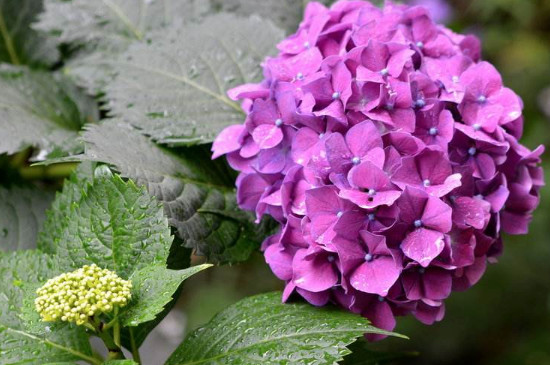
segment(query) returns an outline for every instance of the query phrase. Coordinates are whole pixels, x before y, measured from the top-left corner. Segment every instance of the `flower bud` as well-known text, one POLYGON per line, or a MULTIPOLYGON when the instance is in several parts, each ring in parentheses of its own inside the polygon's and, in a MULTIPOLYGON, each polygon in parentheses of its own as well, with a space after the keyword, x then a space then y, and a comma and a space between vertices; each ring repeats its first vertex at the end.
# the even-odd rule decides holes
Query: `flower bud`
POLYGON ((35 308, 40 315, 43 321, 50 322, 59 319, 81 325, 87 322, 88 318, 103 313, 108 313, 117 308, 125 307, 131 297, 130 291, 132 286, 130 281, 122 279, 115 273, 109 270, 100 268, 92 263, 72 272, 62 274, 49 280, 36 291, 35 308))

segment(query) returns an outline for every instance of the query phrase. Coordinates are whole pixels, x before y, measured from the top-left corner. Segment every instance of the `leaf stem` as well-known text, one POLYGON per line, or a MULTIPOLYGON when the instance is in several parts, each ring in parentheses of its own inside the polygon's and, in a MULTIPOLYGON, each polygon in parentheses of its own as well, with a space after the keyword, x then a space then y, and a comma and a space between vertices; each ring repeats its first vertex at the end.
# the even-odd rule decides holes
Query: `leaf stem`
POLYGON ((77 165, 76 163, 64 163, 60 164, 45 166, 30 166, 21 167, 19 170, 20 175, 25 179, 29 180, 50 179, 54 179, 65 178, 69 176, 73 171, 77 165))
POLYGON ((10 57, 11 61, 14 65, 20 65, 21 63, 18 56, 14 46, 13 41, 10 35, 5 22, 3 13, 0 7, 0 33, 6 45, 6 48, 10 57))
POLYGON ((133 328, 131 327, 129 328, 131 347, 132 355, 135 362, 136 362, 139 364, 141 364, 141 360, 139 352, 139 349, 136 344, 134 335, 133 328))
MULTIPOLYGON (((115 331, 115 339, 111 335, 103 326, 96 316, 93 320, 92 324, 95 329, 95 333, 104 343, 108 350, 107 360, 118 359, 124 359, 125 357, 121 349, 120 344, 120 327, 118 327, 118 335, 115 331), (116 340, 114 340, 118 337, 118 345, 116 340)), ((115 326, 116 329, 116 323, 115 326)))
POLYGON ((120 323, 117 317, 118 315, 118 308, 115 308, 115 321, 113 329, 113 336, 114 342, 119 348, 121 347, 120 332, 120 323))

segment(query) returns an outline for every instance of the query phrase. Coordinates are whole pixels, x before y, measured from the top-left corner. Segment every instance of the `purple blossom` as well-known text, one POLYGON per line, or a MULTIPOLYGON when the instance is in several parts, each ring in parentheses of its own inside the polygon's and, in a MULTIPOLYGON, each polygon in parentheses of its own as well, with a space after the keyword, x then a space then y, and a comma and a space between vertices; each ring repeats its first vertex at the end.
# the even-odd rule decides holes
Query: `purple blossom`
MULTIPOLYGON (((240 173, 236 183, 238 206, 256 213, 258 219, 267 214, 282 224, 279 232, 267 238, 262 245, 266 260, 275 275, 286 283, 283 300, 299 295, 316 307, 332 303, 369 318, 377 326, 391 331, 396 323, 395 317, 410 314, 426 325, 442 319, 445 312, 444 301, 453 290, 466 290, 480 280, 488 264, 495 262, 503 248, 501 233, 526 234, 544 182, 540 164, 543 146, 532 151, 518 143, 523 131, 522 100, 503 84, 499 72, 490 64, 480 59, 480 42, 473 36, 459 35, 438 24, 425 7, 387 4, 382 10, 364 1, 339 1, 329 8, 311 1, 298 30, 278 45, 279 54, 263 63, 265 79, 260 83, 240 85, 227 93, 232 100, 240 100, 247 117, 244 124, 231 126, 222 131, 212 146, 213 158, 226 154, 229 164, 240 173)), ((443 2, 418 2, 436 4, 430 11, 434 17, 443 2)), ((369 340, 381 339, 379 335, 368 335, 369 340)))

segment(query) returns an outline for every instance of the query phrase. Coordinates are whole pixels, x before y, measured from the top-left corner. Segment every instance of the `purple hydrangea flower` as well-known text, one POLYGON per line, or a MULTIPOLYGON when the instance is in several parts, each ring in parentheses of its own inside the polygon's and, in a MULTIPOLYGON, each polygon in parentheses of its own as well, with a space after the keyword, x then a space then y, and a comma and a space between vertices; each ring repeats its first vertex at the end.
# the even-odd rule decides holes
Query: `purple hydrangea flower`
MULTIPOLYGON (((317 307, 331 302, 370 319, 376 325, 389 331, 396 325, 395 316, 411 314, 428 325, 444 318, 444 301, 453 290, 466 290, 480 280, 488 263, 495 262, 502 251, 501 230, 510 234, 526 234, 544 182, 540 162, 543 146, 531 151, 519 143, 523 127, 521 98, 503 85, 500 75, 492 65, 480 59, 480 43, 475 37, 456 34, 435 22, 425 7, 387 4, 382 10, 364 1, 339 1, 329 8, 317 3, 309 3, 298 31, 279 44, 279 55, 263 63, 265 79, 259 84, 244 84, 228 92, 230 99, 239 100, 248 116, 244 124, 227 127, 213 143, 213 159, 225 154, 231 166, 240 172, 237 182, 237 199, 241 208, 255 212, 258 219, 268 214, 281 223, 280 232, 267 238, 261 248, 274 274, 286 283, 283 301, 297 294, 317 307)), ((369 335, 372 341, 382 337, 369 335)))

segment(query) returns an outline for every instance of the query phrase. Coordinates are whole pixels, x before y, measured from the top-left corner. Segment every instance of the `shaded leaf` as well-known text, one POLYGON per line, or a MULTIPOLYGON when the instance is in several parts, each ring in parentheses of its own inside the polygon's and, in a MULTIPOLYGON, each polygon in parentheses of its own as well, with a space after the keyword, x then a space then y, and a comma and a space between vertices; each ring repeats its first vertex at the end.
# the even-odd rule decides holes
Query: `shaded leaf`
POLYGON ((51 35, 59 43, 69 44, 76 49, 73 57, 66 62, 65 71, 75 78, 78 84, 84 86, 93 93, 101 92, 106 83, 113 77, 115 71, 104 61, 122 52, 132 43, 141 41, 151 29, 158 29, 174 22, 188 21, 199 17, 207 12, 209 8, 208 0, 194 0, 176 1, 164 0, 135 2, 135 0, 108 0, 100 1, 78 0, 45 0, 45 12, 40 15, 39 20, 34 27, 51 35))
POLYGON ((112 63, 116 76, 106 89, 106 94, 112 114, 123 118, 157 141, 174 145, 211 142, 225 126, 243 122, 245 115, 240 106, 226 96, 227 90, 241 84, 260 81, 262 74, 260 64, 268 54, 273 53, 275 44, 283 37, 283 33, 268 21, 255 17, 246 19, 227 14, 220 14, 206 18, 201 24, 175 26, 152 33, 146 42, 132 44, 128 50, 112 63))
POLYGON ((155 319, 158 313, 162 312, 167 304, 171 301, 174 293, 183 281, 189 277, 213 265, 206 264, 191 267, 183 270, 170 270, 163 266, 159 265, 145 267, 134 273, 130 278, 133 286, 132 293, 132 300, 128 308, 120 317, 121 326, 136 326, 141 323, 147 322, 155 319))
POLYGON ((53 193, 29 188, 24 188, 14 187, 7 189, 0 187, 0 251, 11 251, 35 248, 38 234, 46 217, 46 209, 48 209, 53 199, 53 193))
POLYGON ((214 169, 207 153, 203 156, 195 150, 189 150, 185 153, 176 154, 156 145, 126 124, 117 120, 110 120, 98 126, 90 126, 82 136, 86 143, 86 151, 84 155, 75 156, 69 160, 75 161, 90 160, 112 164, 124 176, 135 180, 138 184, 146 186, 148 191, 163 203, 165 213, 186 247, 194 248, 197 254, 206 256, 211 263, 227 263, 245 260, 251 252, 259 247, 259 243, 247 229, 246 223, 214 213, 200 213, 199 210, 231 211, 237 210, 233 188, 226 185, 228 180, 218 169, 214 169))
POLYGON ((30 146, 38 147, 41 151, 39 155, 45 157, 55 149, 71 153, 78 153, 82 148, 78 140, 78 132, 85 123, 97 120, 98 114, 96 103, 90 98, 85 95, 64 76, 50 73, 33 71, 23 68, 1 66, 0 71, 0 153, 12 154, 30 146))
POLYGON ((55 43, 30 27, 31 24, 42 10, 42 1, 38 0, 0 0, 0 62, 5 62, 17 65, 24 64, 36 66, 43 65, 49 66, 56 61, 59 55, 55 43))
POLYGON ((33 286, 59 273, 56 262, 48 256, 33 250, 27 250, 10 253, 0 253, 0 317, 0 351, 2 364, 32 364, 41 365, 46 363, 88 359, 91 359, 91 349, 83 328, 72 326, 62 326, 53 332, 47 323, 37 321, 32 323, 27 323, 20 317, 23 304, 26 286, 33 286))
POLYGON ((327 307, 317 308, 305 303, 281 304, 281 293, 276 292, 247 298, 228 308, 217 315, 206 325, 189 335, 167 361, 165 365, 204 364, 264 364, 297 363, 333 364, 350 352, 346 347, 365 333, 392 334, 371 326, 367 320, 354 314, 327 307))

